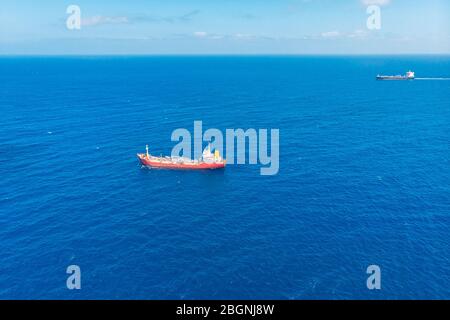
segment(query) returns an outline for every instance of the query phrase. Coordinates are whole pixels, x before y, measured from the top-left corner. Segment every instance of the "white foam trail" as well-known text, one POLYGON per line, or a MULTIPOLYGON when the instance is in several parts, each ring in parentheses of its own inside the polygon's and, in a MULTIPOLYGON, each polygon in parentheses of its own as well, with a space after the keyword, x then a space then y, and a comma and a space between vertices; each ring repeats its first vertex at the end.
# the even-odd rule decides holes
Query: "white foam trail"
POLYGON ((415 78, 415 80, 450 80, 450 78, 415 78))

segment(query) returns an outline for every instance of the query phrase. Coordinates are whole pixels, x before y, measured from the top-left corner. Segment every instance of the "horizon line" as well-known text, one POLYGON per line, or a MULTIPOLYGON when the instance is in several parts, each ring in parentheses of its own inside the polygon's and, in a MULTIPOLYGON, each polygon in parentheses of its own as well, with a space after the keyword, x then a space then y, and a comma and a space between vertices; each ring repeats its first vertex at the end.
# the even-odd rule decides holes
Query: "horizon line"
POLYGON ((223 56, 237 57, 242 56, 260 56, 299 57, 304 56, 308 57, 313 56, 450 56, 450 52, 446 53, 437 53, 431 52, 433 53, 66 53, 50 53, 46 54, 34 53, 22 53, 18 54, 14 53, 0 53, 0 57, 163 57, 190 56, 194 57, 223 56))

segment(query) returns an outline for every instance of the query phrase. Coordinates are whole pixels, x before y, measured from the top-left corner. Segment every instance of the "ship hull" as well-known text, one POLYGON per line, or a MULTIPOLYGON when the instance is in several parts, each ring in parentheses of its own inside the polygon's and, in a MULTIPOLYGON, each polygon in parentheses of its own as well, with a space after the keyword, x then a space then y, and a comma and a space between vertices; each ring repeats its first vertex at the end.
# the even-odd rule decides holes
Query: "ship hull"
POLYGON ((403 77, 387 76, 380 76, 376 77, 376 80, 389 81, 400 81, 409 80, 413 80, 414 78, 403 77))
POLYGON ((202 170, 221 169, 225 167, 225 162, 218 162, 210 163, 202 162, 193 164, 181 163, 175 163, 167 161, 151 160, 144 156, 137 154, 138 158, 141 164, 148 167, 157 168, 169 169, 182 170, 202 170))

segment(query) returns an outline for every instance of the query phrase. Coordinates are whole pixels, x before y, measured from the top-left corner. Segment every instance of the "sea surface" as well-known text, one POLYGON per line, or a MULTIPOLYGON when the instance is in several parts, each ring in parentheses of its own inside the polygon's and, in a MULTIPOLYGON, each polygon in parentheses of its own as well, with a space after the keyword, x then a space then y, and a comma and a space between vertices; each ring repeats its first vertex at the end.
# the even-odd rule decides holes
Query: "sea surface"
POLYGON ((450 56, 169 56, 47 57, 0 57, 0 299, 221 299, 401 299, 450 298, 450 80, 450 56), (174 129, 185 128, 192 132, 194 120, 203 120, 203 128, 280 129, 280 167, 278 175, 260 176, 260 165, 229 165, 225 170, 196 172, 147 169, 140 166, 135 155, 149 145, 151 153, 169 155, 174 144, 170 137, 174 129), (77 264, 81 269, 81 290, 66 289, 66 267, 77 264), (411 68, 422 81, 375 81, 376 74, 402 74, 411 68), (366 267, 374 264, 381 268, 381 290, 368 290, 366 267))

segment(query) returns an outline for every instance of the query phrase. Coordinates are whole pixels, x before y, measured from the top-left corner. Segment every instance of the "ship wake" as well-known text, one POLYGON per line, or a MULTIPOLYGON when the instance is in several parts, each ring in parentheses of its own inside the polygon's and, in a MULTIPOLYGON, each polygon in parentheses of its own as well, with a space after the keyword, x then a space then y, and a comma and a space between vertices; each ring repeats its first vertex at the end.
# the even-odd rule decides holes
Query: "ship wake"
POLYGON ((434 77, 427 77, 417 78, 416 76, 415 80, 450 80, 450 78, 434 77))

